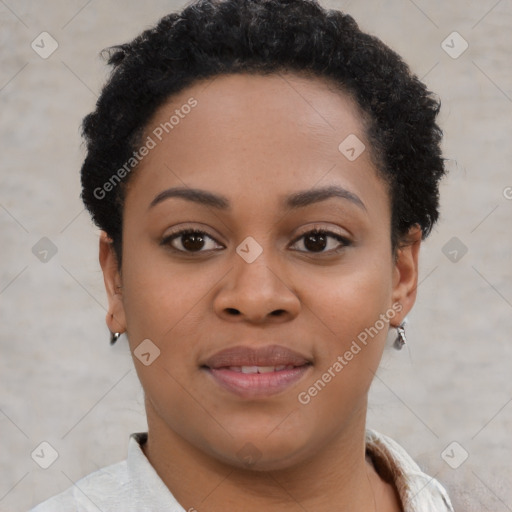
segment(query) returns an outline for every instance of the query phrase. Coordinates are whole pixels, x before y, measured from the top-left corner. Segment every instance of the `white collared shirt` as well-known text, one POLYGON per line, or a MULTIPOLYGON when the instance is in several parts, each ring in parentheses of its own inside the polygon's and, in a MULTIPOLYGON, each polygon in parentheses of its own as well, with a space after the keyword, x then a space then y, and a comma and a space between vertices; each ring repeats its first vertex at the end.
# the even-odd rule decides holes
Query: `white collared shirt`
MULTIPOLYGON (((141 448, 147 437, 146 432, 130 435, 127 459, 96 471, 84 477, 70 488, 35 507, 29 512, 187 512, 177 501, 153 468, 141 448)), ((405 512, 454 512, 446 491, 439 482, 421 471, 419 467, 401 446, 388 437, 371 430, 366 430, 366 451, 377 467, 392 475, 405 512)))

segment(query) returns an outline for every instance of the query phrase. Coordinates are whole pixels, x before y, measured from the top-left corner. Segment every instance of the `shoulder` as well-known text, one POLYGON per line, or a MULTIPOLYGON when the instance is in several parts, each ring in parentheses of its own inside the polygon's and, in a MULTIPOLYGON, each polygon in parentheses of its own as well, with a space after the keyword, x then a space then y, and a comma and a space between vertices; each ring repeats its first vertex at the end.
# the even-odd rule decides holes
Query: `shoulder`
POLYGON ((98 510, 105 512, 150 512, 158 510, 158 512, 185 512, 179 504, 153 468, 143 452, 142 446, 148 437, 146 433, 131 434, 128 449, 128 455, 126 460, 101 469, 90 474, 81 479, 68 489, 33 508, 30 512, 98 512, 98 510))
POLYGON ((106 508, 109 504, 105 502, 105 496, 108 496, 108 501, 114 503, 123 503, 128 497, 126 495, 129 488, 128 481, 128 474, 126 460, 101 469, 94 472, 82 478, 73 485, 63 492, 45 501, 34 508, 29 512, 97 512, 99 509, 107 512, 114 509, 106 508))
POLYGON ((367 450, 374 461, 392 480, 401 499, 404 510, 418 512, 453 512, 453 508, 447 493, 441 484, 435 479, 423 472, 418 465, 411 457, 402 446, 392 439, 369 428, 366 433, 366 442, 367 450))

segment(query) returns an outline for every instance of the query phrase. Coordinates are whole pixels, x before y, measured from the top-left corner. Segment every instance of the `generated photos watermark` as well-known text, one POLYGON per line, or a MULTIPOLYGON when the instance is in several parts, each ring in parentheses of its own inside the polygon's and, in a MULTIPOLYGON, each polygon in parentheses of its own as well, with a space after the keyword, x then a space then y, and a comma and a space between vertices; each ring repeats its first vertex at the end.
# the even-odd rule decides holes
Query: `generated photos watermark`
POLYGON ((178 109, 175 109, 174 114, 166 121, 160 124, 153 129, 151 135, 148 135, 144 143, 140 146, 138 150, 133 152, 132 156, 118 169, 112 175, 102 186, 94 189, 93 194, 95 198, 101 200, 119 184, 143 159, 149 155, 151 150, 155 148, 162 139, 179 125, 182 120, 198 105, 198 101, 192 97, 178 109))
POLYGON ((349 349, 345 351, 343 355, 339 355, 334 363, 306 390, 299 393, 297 397, 299 402, 303 405, 309 404, 313 398, 319 394, 326 386, 330 382, 353 360, 356 355, 360 353, 363 347, 367 346, 368 342, 378 335, 389 323, 396 315, 402 311, 403 307, 400 303, 395 303, 387 311, 379 316, 374 325, 366 328, 358 334, 357 338, 353 340, 349 349))

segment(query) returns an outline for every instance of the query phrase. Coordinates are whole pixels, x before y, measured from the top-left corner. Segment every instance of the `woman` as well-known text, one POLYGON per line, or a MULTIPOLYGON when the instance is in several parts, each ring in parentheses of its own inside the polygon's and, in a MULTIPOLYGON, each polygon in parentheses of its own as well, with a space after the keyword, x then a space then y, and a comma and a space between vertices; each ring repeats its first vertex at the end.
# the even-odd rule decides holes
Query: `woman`
POLYGON ((395 332, 397 349, 405 342, 404 320, 416 298, 419 247, 438 218, 438 183, 444 172, 440 149, 441 132, 435 121, 440 106, 396 54, 374 37, 362 33, 349 15, 323 9, 313 0, 201 0, 165 18, 131 42, 111 49, 109 62, 114 68, 93 113, 86 117, 83 127, 88 151, 82 170, 83 200, 101 231, 99 252, 109 304, 107 322, 113 343, 125 332, 144 392, 149 432, 132 435, 127 460, 86 476, 74 487, 36 507, 35 511, 94 510, 110 511, 333 510, 441 512, 453 510, 444 487, 423 472, 396 442, 366 427, 367 395, 391 328, 395 332))

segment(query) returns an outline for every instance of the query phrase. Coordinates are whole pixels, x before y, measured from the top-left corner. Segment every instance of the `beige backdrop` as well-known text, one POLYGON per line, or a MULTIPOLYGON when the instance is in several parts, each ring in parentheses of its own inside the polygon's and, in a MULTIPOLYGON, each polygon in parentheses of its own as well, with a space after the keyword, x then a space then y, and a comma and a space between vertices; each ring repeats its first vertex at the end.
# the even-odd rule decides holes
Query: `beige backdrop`
MULTIPOLYGON (((107 70, 98 56, 100 49, 132 38, 163 15, 184 5, 184 1, 1 0, 0 129, 0 249, 1 253, 0 286, 1 319, 0 390, 0 511, 19 512, 62 490, 87 473, 125 457, 129 433, 146 429, 141 394, 125 341, 110 349, 104 320, 106 303, 97 256, 97 233, 79 201, 79 170, 83 156, 79 128, 82 117, 92 109, 107 70)), ((322 3, 351 13, 363 28, 380 37, 406 59, 417 74, 442 98, 441 124, 445 132, 444 150, 450 175, 442 185, 442 220, 422 250, 420 296, 408 324, 409 351, 388 350, 372 389, 369 425, 399 440, 425 470, 445 483, 459 511, 512 511, 512 384, 511 380, 512 274, 512 65, 512 5, 510 1, 477 1, 376 0, 352 1, 330 0, 322 3)))

